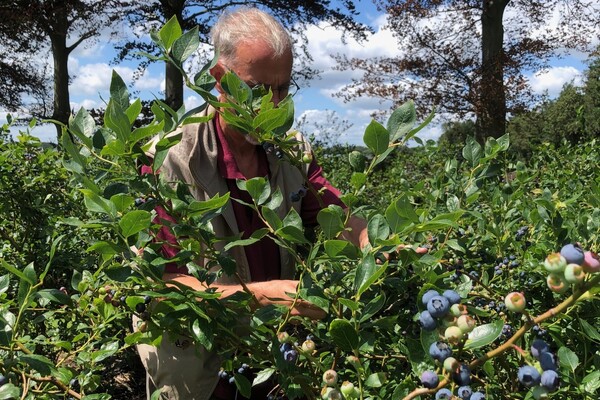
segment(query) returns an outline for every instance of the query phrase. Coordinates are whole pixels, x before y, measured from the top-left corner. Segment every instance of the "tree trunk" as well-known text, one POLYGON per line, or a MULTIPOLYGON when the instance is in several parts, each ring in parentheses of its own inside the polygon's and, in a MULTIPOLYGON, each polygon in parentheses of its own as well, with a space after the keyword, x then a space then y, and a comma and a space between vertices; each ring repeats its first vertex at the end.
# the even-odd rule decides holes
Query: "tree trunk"
POLYGON ((183 91, 184 93, 183 77, 181 73, 175 66, 168 62, 165 65, 165 101, 169 106, 175 110, 178 110, 183 104, 183 91))
MULTIPOLYGON (((57 13, 56 18, 60 21, 57 21, 57 26, 64 27, 64 29, 58 29, 54 32, 50 33, 52 51, 54 66, 54 83, 53 106, 53 112, 52 119, 68 125, 70 113, 69 83, 68 58, 70 51, 66 46, 67 16, 66 12, 61 14, 57 13)), ((62 131, 62 127, 56 124, 58 144, 60 143, 62 131)))
MULTIPOLYGON (((167 62, 165 65, 165 103, 175 110, 178 110, 183 104, 183 96, 184 90, 183 77, 180 71, 173 65, 167 62)), ((183 11, 185 7, 185 0, 161 0, 162 9, 165 19, 168 20, 172 17, 176 16, 181 27, 185 30, 186 26, 183 16, 183 11)))
POLYGON ((498 138, 505 133, 506 121, 506 102, 503 67, 504 63, 503 44, 503 13, 510 0, 484 0, 481 20, 482 28, 482 68, 479 104, 476 105, 477 122, 476 127, 477 137, 481 143, 488 137, 498 138))

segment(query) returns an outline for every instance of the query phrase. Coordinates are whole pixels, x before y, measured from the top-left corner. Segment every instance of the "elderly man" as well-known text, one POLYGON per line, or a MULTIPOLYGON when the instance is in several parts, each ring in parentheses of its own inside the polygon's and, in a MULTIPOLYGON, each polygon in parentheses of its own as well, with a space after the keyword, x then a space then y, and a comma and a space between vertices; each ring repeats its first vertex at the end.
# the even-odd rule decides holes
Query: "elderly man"
MULTIPOLYGON (((306 184, 303 175, 297 168, 269 153, 248 135, 227 124, 215 109, 209 107, 203 114, 215 113, 216 117, 207 123, 186 125, 182 129, 182 140, 171 149, 160 171, 172 181, 185 181, 196 199, 204 200, 229 191, 231 197, 250 202, 249 194, 237 188, 236 180, 264 177, 280 190, 284 199, 281 208, 284 216, 290 208, 296 208, 305 225, 316 225, 316 216, 323 205, 335 204, 343 206, 337 190, 323 177, 321 169, 314 160, 304 167, 310 183, 320 193, 321 202, 310 191, 299 201, 292 201, 291 195, 306 184)), ((292 81, 293 50, 291 38, 284 28, 269 14, 253 8, 241 8, 224 14, 213 27, 212 40, 220 59, 210 71, 218 82, 230 70, 250 86, 263 85, 272 91, 275 105, 288 95, 292 81)), ((235 387, 218 380, 219 361, 216 355, 208 352, 198 355, 194 352, 194 346, 178 346, 165 340, 159 348, 146 345, 137 346, 148 375, 148 397, 156 389, 161 389, 167 399, 236 399, 235 387)), ((293 305, 289 294, 297 290, 298 283, 294 278, 294 264, 289 254, 266 236, 261 241, 250 246, 234 247, 231 251, 237 265, 237 271, 262 307, 273 303, 293 305)), ((223 214, 212 221, 214 232, 220 237, 232 236, 241 232, 244 238, 263 226, 257 214, 238 202, 232 201, 223 214)), ((205 285, 187 273, 185 268, 167 267, 164 277, 165 281, 175 281, 198 290, 206 289, 205 285)), ((345 237, 362 248, 368 243, 365 220, 351 217, 345 237)), ((323 310, 301 300, 294 305, 293 314, 317 319, 325 316, 323 310)), ((224 276, 212 285, 225 297, 243 289, 233 277, 224 276)), ((258 393, 253 389, 252 398, 266 399, 265 393, 258 393)), ((310 152, 310 146, 301 139, 302 152, 310 152)), ((218 83, 216 88, 222 98, 224 89, 218 83)))

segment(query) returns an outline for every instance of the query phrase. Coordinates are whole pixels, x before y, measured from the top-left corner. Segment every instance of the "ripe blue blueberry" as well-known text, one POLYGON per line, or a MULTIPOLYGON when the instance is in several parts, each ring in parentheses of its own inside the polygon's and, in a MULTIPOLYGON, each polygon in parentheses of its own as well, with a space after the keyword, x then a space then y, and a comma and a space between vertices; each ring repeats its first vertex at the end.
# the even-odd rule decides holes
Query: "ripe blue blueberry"
POLYGON ((474 392, 471 396, 470 400, 485 400, 485 396, 484 393, 480 392, 474 392))
POLYGON ((461 301, 461 297, 456 291, 452 290, 448 289, 450 290, 446 290, 443 292, 443 296, 447 298, 451 305, 455 304, 459 304, 461 301))
POLYGON ((436 387, 439 383, 439 379, 438 374, 433 371, 431 371, 427 370, 429 371, 424 371, 421 376, 421 382, 424 387, 431 389, 436 387))
POLYGON ((545 371, 548 370, 557 370, 558 367, 556 357, 553 353, 547 351, 541 353, 539 359, 541 368, 545 371))
POLYGON ((440 318, 448 314, 450 308, 450 304, 447 298, 443 296, 437 295, 432 297, 427 304, 427 309, 433 318, 440 318))
POLYGON ((284 358, 286 362, 290 363, 294 363, 296 360, 298 356, 298 354, 296 350, 295 349, 291 349, 291 350, 285 352, 284 354, 284 358))
POLYGON ((540 381, 540 384, 545 387, 551 391, 555 391, 559 386, 560 382, 560 378, 557 372, 553 370, 547 370, 542 373, 540 381))
POLYGON ((535 339, 534 339, 531 345, 531 354, 534 358, 539 359, 541 353, 550 351, 550 347, 549 347, 548 343, 541 339, 537 338, 535 339))
POLYGON ((540 382, 541 376, 539 372, 535 367, 528 365, 524 365, 519 368, 518 373, 518 379, 521 384, 527 387, 532 387, 538 385, 540 382))
POLYGON ((437 325, 437 324, 435 320, 429 312, 425 310, 420 313, 419 317, 419 321, 423 329, 427 331, 432 331, 436 329, 437 325))
POLYGON ((463 363, 458 370, 452 373, 452 377, 455 383, 460 386, 465 386, 469 385, 471 381, 470 374, 470 370, 468 366, 468 365, 463 363))
POLYGON ((461 386, 460 388, 459 386, 457 393, 460 398, 464 400, 470 400, 471 397, 473 392, 470 386, 461 386))
POLYGON ((577 244, 567 244, 561 248, 560 253, 566 260, 568 264, 572 263, 581 265, 584 260, 584 252, 582 248, 577 244))
POLYGON ((452 350, 448 344, 443 342, 438 341, 431 344, 429 349, 429 353, 432 358, 439 361, 443 363, 444 360, 452 355, 452 350))
POLYGON ((441 388, 436 394, 435 400, 450 400, 452 397, 452 393, 449 389, 445 388, 441 388))
POLYGON ((282 343, 280 346, 280 351, 282 354, 287 352, 291 350, 293 347, 290 343, 286 342, 287 343, 282 343))
POLYGON ((422 297, 422 304, 426 307, 430 299, 434 297, 434 296, 438 296, 440 294, 435 290, 432 289, 425 292, 422 297))

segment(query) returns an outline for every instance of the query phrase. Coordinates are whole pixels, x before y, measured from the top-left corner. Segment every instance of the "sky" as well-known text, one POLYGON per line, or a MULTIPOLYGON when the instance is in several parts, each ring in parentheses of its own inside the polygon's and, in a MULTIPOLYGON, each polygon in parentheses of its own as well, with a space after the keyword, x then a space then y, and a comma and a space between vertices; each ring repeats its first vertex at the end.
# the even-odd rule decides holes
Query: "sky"
MULTIPOLYGON (((361 145, 365 127, 370 123, 372 112, 389 108, 391 104, 375 98, 363 97, 347 103, 332 95, 353 79, 359 77, 355 71, 334 71, 335 63, 332 54, 344 54, 349 58, 394 55, 398 50, 391 32, 385 29, 386 15, 377 11, 370 1, 359 2, 361 21, 374 28, 374 32, 361 44, 349 37, 344 41, 340 32, 323 24, 310 26, 305 32, 309 51, 314 60, 312 67, 322 71, 320 79, 316 79, 303 86, 294 99, 297 119, 304 115, 308 121, 325 121, 328 114, 335 112, 339 119, 347 121, 352 126, 339 134, 339 142, 361 145)), ((133 74, 137 64, 130 62, 117 65, 108 64, 114 55, 113 43, 101 37, 96 43, 75 49, 69 60, 69 68, 72 78, 70 93, 72 109, 102 107, 109 97, 108 92, 112 70, 116 70, 127 84, 133 82, 133 74)), ((545 71, 534 71, 528 76, 534 92, 540 94, 547 92, 551 98, 557 96, 565 83, 581 84, 585 58, 584 54, 576 54, 552 61, 551 68, 545 71)), ((160 98, 164 85, 164 66, 154 63, 139 80, 132 84, 131 91, 139 91, 139 97, 143 99, 160 98)), ((423 140, 437 139, 442 131, 437 117, 432 124, 417 135, 423 140)), ((55 128, 40 127, 33 130, 33 134, 45 141, 55 141, 55 128)), ((184 101, 188 109, 200 104, 202 100, 192 92, 186 92, 184 101)), ((6 123, 6 113, 0 110, 0 124, 6 123)), ((314 132, 318 138, 318 132, 308 131, 306 136, 314 132)), ((304 128, 311 129, 310 123, 304 128)))

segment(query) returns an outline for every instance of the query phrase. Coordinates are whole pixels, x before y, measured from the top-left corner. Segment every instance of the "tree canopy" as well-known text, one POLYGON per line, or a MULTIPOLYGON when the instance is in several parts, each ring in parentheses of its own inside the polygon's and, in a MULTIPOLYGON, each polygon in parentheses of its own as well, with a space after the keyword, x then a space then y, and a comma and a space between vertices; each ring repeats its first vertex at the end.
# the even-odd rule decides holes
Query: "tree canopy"
POLYGON ((387 27, 393 31, 397 39, 398 55, 363 59, 348 59, 340 55, 340 68, 359 70, 364 74, 337 94, 346 101, 364 95, 394 100, 394 108, 408 99, 415 99, 418 111, 425 112, 434 108, 457 117, 476 116, 478 136, 500 137, 504 132, 507 113, 513 113, 526 109, 534 100, 526 73, 545 68, 552 57, 561 56, 564 50, 579 50, 588 51, 593 37, 597 37, 597 28, 600 16, 600 5, 595 1, 536 0, 527 2, 504 0, 377 0, 378 9, 389 14, 387 27))

